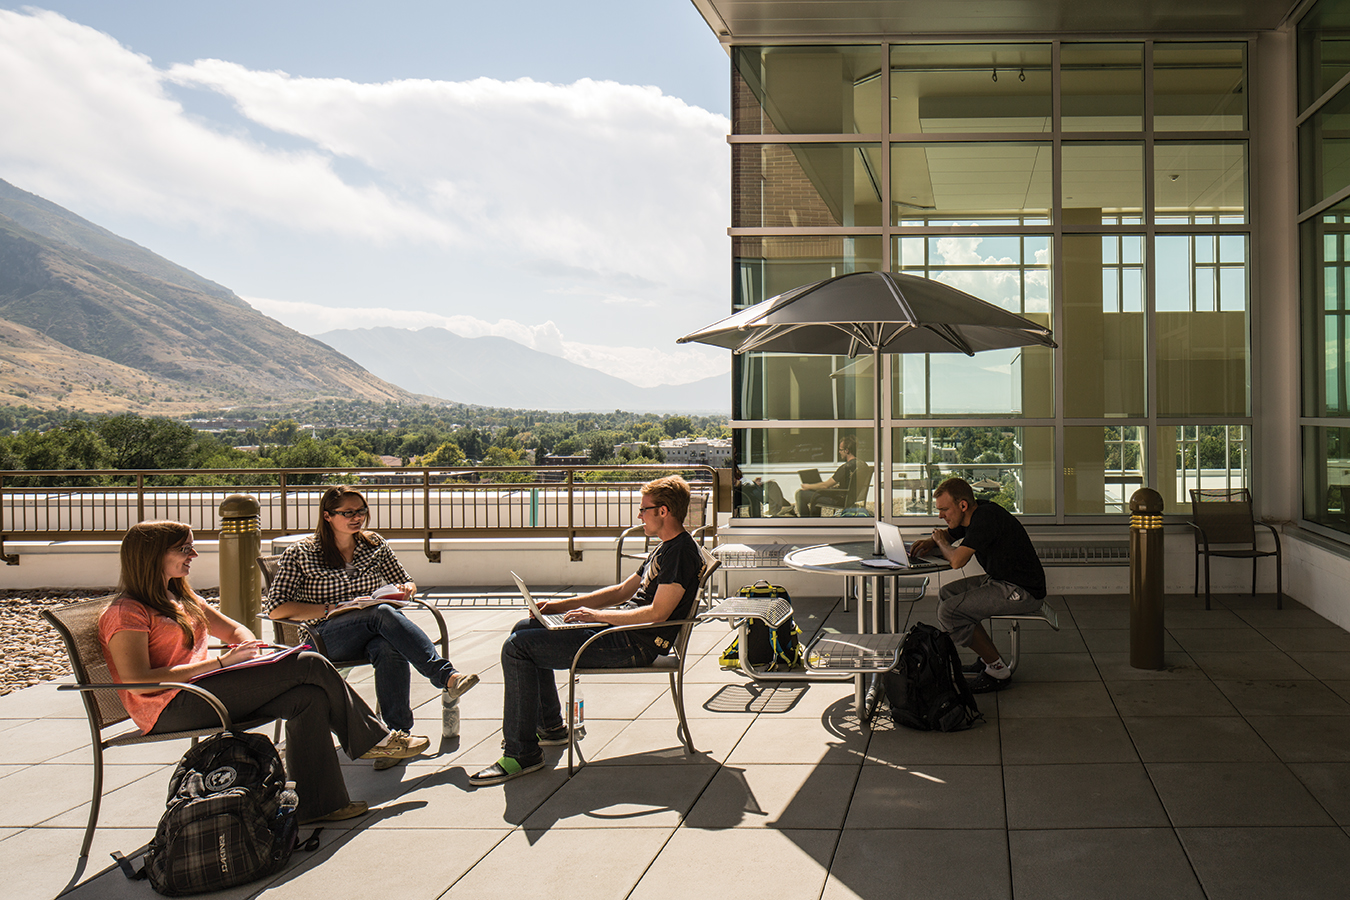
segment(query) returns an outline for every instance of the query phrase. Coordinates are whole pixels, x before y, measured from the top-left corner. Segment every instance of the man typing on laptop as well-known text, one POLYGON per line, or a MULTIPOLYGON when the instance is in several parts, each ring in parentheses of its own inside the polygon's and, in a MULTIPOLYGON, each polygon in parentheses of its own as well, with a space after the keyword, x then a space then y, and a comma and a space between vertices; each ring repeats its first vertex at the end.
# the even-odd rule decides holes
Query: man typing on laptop
POLYGON ((823 481, 802 484, 795 497, 796 512, 799 517, 818 516, 822 505, 831 504, 846 507, 852 494, 858 470, 857 443, 853 436, 847 435, 840 439, 838 450, 842 463, 833 475, 823 481))
POLYGON ((961 478, 947 478, 933 490, 938 513, 949 528, 932 530, 932 538, 915 542, 910 552, 919 557, 936 548, 955 570, 962 568, 974 557, 987 574, 965 578, 942 586, 937 616, 941 628, 950 633, 955 643, 975 650, 981 659, 964 670, 978 676, 969 684, 973 693, 999 691, 1010 683, 1011 674, 981 622, 992 615, 1016 615, 1036 612, 1047 593, 1044 571, 1023 524, 998 504, 983 500, 976 502, 971 486, 961 478), (961 546, 952 546, 955 540, 961 540, 961 546))
MULTIPOLYGON (((679 476, 667 476, 643 485, 639 516, 645 535, 661 540, 636 573, 622 582, 578 597, 541 602, 537 605, 544 614, 563 614, 565 622, 593 623, 595 627, 551 630, 532 617, 518 622, 503 645, 504 701, 503 719, 504 757, 470 777, 469 783, 476 786, 497 784, 544 767, 542 745, 564 745, 569 741, 553 670, 568 670, 576 652, 588 638, 609 626, 665 622, 689 618, 696 600, 703 561, 698 545, 683 527, 690 497, 689 485, 679 476)), ((645 666, 668 651, 678 632, 678 625, 669 628, 624 632, 602 637, 588 648, 582 662, 589 668, 645 666)))

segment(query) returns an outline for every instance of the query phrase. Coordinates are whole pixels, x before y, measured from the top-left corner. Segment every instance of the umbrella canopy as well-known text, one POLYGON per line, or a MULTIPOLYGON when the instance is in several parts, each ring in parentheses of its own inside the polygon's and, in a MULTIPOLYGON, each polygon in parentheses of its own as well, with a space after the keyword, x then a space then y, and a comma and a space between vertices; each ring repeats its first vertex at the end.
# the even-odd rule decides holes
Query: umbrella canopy
POLYGON ((727 348, 738 354, 753 351, 825 354, 855 356, 864 351, 891 353, 932 353, 959 352, 971 355, 978 351, 1031 345, 1056 346, 1048 329, 941 282, 900 273, 857 272, 794 288, 679 339, 678 343, 699 342, 727 348))
POLYGON ((740 355, 752 351, 857 356, 868 350, 874 358, 874 445, 878 466, 874 477, 876 518, 882 518, 881 448, 881 398, 880 357, 882 353, 910 354, 959 352, 972 356, 978 351, 1035 345, 1056 348, 1049 329, 940 282, 901 273, 857 272, 794 288, 679 339, 678 343, 698 342, 726 348, 740 355))

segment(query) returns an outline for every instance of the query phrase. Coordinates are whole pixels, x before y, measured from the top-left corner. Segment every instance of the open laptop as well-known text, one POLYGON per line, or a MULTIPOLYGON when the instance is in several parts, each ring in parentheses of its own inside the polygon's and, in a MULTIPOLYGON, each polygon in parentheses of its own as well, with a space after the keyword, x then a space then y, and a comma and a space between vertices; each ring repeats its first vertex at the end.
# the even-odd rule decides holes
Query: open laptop
POLYGON ((560 630, 590 627, 603 627, 602 623, 588 622, 565 622, 563 614, 545 614, 540 609, 523 580, 516 573, 510 572, 531 613, 538 620, 549 630, 560 630))
POLYGON ((885 558, 862 559, 863 564, 871 567, 892 570, 902 570, 910 572, 930 571, 949 567, 949 563, 944 558, 932 556, 911 560, 902 535, 899 528, 891 523, 877 522, 876 527, 885 554, 885 558))
POLYGON ((797 474, 803 484, 818 484, 824 481, 818 469, 814 468, 799 470, 797 474))

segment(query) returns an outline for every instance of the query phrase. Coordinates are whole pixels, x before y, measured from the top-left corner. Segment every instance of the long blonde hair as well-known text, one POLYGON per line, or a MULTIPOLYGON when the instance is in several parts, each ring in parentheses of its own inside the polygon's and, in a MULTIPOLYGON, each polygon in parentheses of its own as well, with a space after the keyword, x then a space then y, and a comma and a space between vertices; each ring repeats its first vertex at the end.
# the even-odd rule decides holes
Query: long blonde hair
POLYGON ((202 600, 191 587, 185 577, 176 577, 166 582, 164 575, 164 557, 168 552, 186 543, 192 536, 191 526, 175 521, 148 521, 132 526, 122 540, 120 551, 121 569, 117 594, 128 596, 177 624, 183 631, 186 646, 191 646, 195 639, 194 629, 206 621, 202 600))

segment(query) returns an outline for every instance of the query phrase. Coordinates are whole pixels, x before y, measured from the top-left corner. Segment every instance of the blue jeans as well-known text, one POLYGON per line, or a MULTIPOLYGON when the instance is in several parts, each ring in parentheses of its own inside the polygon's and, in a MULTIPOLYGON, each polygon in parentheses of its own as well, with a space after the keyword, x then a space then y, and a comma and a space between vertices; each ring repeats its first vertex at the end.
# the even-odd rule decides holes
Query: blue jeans
POLYGON ((335 661, 367 659, 373 664, 377 702, 382 716, 390 728, 406 731, 412 730, 414 720, 410 700, 410 665, 438 688, 444 688, 455 669, 452 663, 440 656, 435 645, 420 628, 397 609, 387 604, 379 605, 341 615, 318 625, 314 629, 324 641, 328 657, 335 661))
MULTIPOLYGON (((564 720, 553 670, 569 670, 574 656, 583 643, 606 626, 550 631, 535 619, 526 619, 517 623, 503 645, 501 656, 504 678, 503 734, 505 739, 505 756, 530 763, 542 757, 537 737, 538 729, 557 727, 564 720)), ((603 637, 588 648, 581 661, 585 667, 618 668, 649 665, 660 654, 649 636, 639 633, 620 633, 603 637)))

